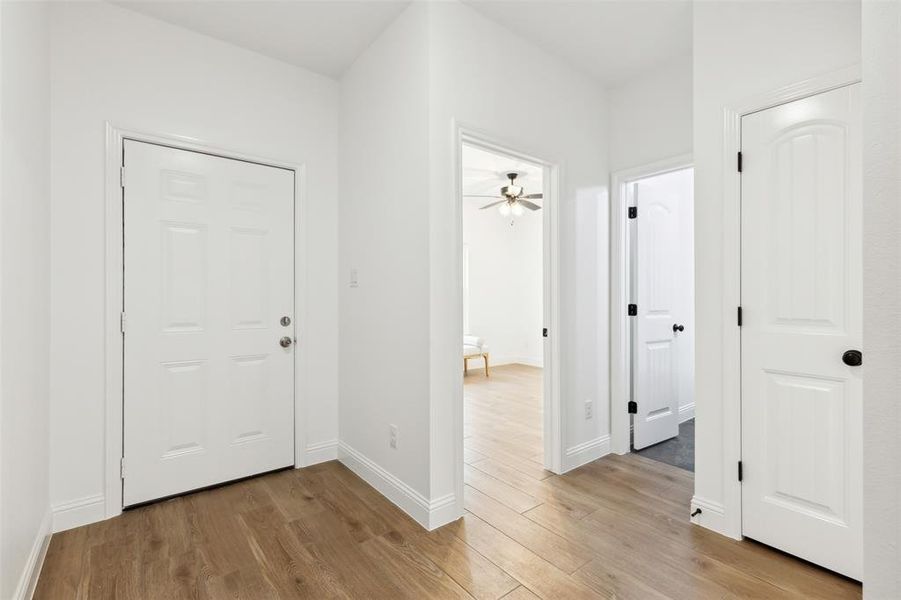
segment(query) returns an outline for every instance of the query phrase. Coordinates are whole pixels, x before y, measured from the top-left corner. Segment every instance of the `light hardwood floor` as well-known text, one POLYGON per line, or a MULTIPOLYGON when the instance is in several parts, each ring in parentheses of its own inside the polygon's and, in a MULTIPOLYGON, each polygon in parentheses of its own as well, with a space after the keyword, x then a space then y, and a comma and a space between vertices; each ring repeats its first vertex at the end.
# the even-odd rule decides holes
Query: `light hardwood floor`
POLYGON ((664 599, 811 598, 860 598, 860 585, 755 543, 732 541, 690 524, 686 515, 693 482, 688 472, 636 456, 607 457, 560 477, 541 467, 540 371, 526 366, 493 367, 490 379, 474 369, 466 379, 466 517, 431 533, 422 528, 337 462, 272 474, 129 511, 118 518, 54 535, 35 595, 37 599, 99 598, 167 600, 179 598, 359 598, 363 599, 486 598, 506 600, 584 598, 664 599))

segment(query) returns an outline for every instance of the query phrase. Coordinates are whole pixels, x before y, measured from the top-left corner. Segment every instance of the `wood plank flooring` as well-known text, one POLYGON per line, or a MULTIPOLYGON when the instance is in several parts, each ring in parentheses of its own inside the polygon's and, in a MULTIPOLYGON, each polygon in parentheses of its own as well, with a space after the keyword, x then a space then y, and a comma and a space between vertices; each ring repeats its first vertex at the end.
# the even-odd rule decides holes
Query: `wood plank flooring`
POLYGON ((35 599, 196 599, 343 598, 378 599, 470 598, 511 600, 584 598, 661 599, 814 598, 860 598, 860 585, 753 542, 735 542, 690 524, 687 516, 693 481, 690 473, 634 455, 609 456, 560 477, 543 470, 541 461, 540 370, 521 366, 494 367, 488 380, 474 369, 466 379, 466 510, 464 519, 429 533, 340 464, 335 461, 304 469, 280 472, 132 510, 117 518, 54 535, 35 594, 35 599))

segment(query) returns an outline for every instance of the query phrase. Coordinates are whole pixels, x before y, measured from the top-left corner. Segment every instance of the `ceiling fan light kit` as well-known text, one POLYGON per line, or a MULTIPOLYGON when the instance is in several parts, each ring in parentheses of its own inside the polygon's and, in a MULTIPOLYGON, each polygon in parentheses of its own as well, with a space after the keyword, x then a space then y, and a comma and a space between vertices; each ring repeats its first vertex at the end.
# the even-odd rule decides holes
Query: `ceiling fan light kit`
MULTIPOLYGON (((532 211, 540 210, 540 206, 530 201, 532 199, 543 199, 543 193, 534 193, 524 195, 524 188, 516 184, 516 180, 519 175, 517 172, 510 172, 506 174, 510 184, 500 187, 500 196, 486 196, 493 198, 498 198, 498 200, 481 207, 481 211, 496 206, 500 214, 505 217, 510 216, 517 217, 525 214, 525 209, 532 211)), ((480 195, 466 195, 469 197, 487 197, 480 195)))

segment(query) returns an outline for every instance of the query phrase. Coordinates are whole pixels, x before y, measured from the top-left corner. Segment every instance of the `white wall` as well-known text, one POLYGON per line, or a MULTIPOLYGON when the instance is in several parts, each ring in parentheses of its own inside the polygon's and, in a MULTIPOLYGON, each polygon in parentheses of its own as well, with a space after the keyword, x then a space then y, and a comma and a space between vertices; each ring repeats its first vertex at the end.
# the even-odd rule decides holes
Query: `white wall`
POLYGON ((670 63, 659 69, 641 76, 609 91, 609 164, 611 172, 649 164, 660 160, 692 153, 692 56, 675 57, 670 63))
MULTIPOLYGON (((734 326, 734 308, 724 312, 723 303, 723 139, 723 108, 742 102, 755 95, 771 91, 860 61, 860 7, 858 2, 743 2, 700 2, 694 4, 694 113, 693 117, 695 173, 696 353, 696 451, 695 496, 714 506, 725 501, 724 474, 733 472, 733 466, 724 464, 722 397, 734 391, 723 389, 723 327, 734 326)), ((727 507, 722 520, 705 514, 701 524, 723 530, 731 517, 727 507)), ((734 520, 730 535, 738 534, 734 520)))
POLYGON ((864 248, 864 354, 865 358, 864 399, 864 595, 867 599, 884 600, 901 597, 901 435, 901 408, 898 401, 901 384, 901 250, 901 4, 894 2, 864 2, 863 7, 863 125, 864 205, 863 226, 864 248))
MULTIPOLYGON (((491 365, 517 363, 541 367, 543 363, 543 296, 542 211, 528 212, 519 217, 512 218, 501 216, 496 209, 479 210, 488 200, 483 198, 463 199, 463 240, 468 256, 468 299, 469 333, 484 338, 489 346, 491 365)), ((531 189, 541 189, 541 182, 532 180, 531 189)), ((481 361, 472 361, 471 366, 480 367, 481 361)))
POLYGON ((0 115, 0 217, 0 532, 0 599, 25 597, 35 576, 50 526, 49 466, 49 396, 47 363, 51 338, 48 319, 50 299, 50 180, 46 173, 50 159, 50 83, 48 10, 44 3, 0 3, 0 115))
POLYGON ((604 93, 598 85, 460 3, 414 3, 358 60, 342 80, 340 251, 340 429, 342 459, 423 523, 433 527, 459 515, 455 487, 455 400, 462 396, 460 348, 463 303, 454 286, 460 282, 461 259, 456 236, 455 184, 453 126, 455 119, 509 141, 513 148, 557 160, 561 166, 561 290, 563 322, 560 335, 566 448, 583 445, 584 451, 568 457, 570 465, 601 453, 609 430, 607 348, 607 184, 604 93), (496 84, 501 76, 541 83, 512 103, 496 84), (389 448, 389 425, 399 426, 398 449, 389 448), (594 419, 585 421, 583 402, 595 402, 594 419), (358 287, 349 286, 350 270, 357 270, 358 287))
POLYGON ((340 157, 341 161, 339 286, 340 308, 340 431, 342 460, 424 523, 428 493, 428 308, 428 53, 424 6, 413 4, 357 60, 341 81, 340 157), (398 448, 389 448, 389 426, 398 426, 398 448), (384 482, 399 480, 406 493, 401 497, 390 495, 397 491, 384 482), (357 271, 358 287, 349 287, 351 269, 357 271))
POLYGON ((298 333, 302 343, 313 349, 297 375, 309 405, 306 414, 299 415, 301 426, 306 423, 308 445, 325 445, 313 458, 334 457, 337 434, 337 82, 106 3, 58 3, 52 7, 52 247, 51 368, 52 494, 57 528, 103 517, 105 439, 104 434, 104 123, 150 132, 193 137, 214 146, 306 164, 308 237, 304 242, 310 259, 307 277, 308 329, 298 333))
POLYGON ((460 303, 455 287, 461 270, 454 223, 459 217, 454 208, 454 122, 460 123, 497 137, 513 148, 561 165, 559 209, 560 231, 560 331, 549 332, 560 341, 563 446, 572 453, 565 457, 564 469, 606 453, 609 430, 608 305, 608 185, 605 94, 598 84, 459 2, 441 2, 430 5, 430 149, 431 163, 430 228, 431 368, 430 372, 431 426, 431 499, 442 499, 454 494, 454 479, 455 402, 463 393, 459 372, 459 333, 462 327, 460 303), (520 81, 526 92, 512 98, 498 82, 505 80, 520 81), (593 402, 593 419, 585 420, 584 402, 593 402))

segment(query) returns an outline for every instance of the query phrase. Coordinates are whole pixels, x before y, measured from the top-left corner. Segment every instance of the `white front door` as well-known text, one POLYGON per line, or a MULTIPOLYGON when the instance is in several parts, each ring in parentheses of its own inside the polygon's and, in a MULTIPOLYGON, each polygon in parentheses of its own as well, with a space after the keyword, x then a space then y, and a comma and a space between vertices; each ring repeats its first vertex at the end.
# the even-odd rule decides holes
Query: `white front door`
POLYGON ((854 578, 862 577, 862 367, 846 365, 845 352, 862 350, 861 151, 859 85, 853 85, 756 113, 742 118, 741 233, 742 488, 742 526, 744 535, 854 578))
POLYGON ((124 506, 132 505, 294 464, 294 324, 281 325, 282 316, 293 320, 294 171, 128 140, 124 144, 124 506), (282 337, 293 342, 285 348, 279 343, 282 337))
MULTIPOLYGON (((634 321, 633 399, 637 404, 633 422, 633 447, 638 450, 678 435, 680 398, 691 393, 693 348, 691 342, 693 278, 691 208, 693 192, 693 173, 691 168, 646 178, 632 184, 632 204, 638 207, 632 231, 633 255, 632 273, 637 310, 634 321)), ((681 398, 686 405, 694 399, 681 398)))

